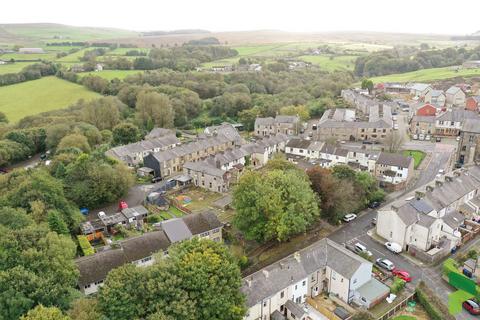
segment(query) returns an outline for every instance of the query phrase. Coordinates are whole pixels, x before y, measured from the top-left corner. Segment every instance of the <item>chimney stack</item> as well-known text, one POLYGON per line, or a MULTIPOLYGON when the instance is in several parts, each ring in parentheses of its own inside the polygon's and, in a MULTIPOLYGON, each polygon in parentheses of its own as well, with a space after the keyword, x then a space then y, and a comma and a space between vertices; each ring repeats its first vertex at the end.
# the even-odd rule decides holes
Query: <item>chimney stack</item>
POLYGON ((300 254, 297 250, 294 254, 294 258, 298 261, 296 262, 300 262, 301 261, 300 254))

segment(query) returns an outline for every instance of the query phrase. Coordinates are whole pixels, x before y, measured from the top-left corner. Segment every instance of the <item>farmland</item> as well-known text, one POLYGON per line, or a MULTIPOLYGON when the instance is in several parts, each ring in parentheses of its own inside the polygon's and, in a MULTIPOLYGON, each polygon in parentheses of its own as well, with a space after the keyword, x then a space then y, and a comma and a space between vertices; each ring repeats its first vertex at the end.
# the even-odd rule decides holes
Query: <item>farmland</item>
POLYGON ((436 68, 417 70, 417 71, 399 74, 395 74, 370 78, 374 83, 387 82, 411 82, 415 81, 422 82, 422 81, 427 82, 436 80, 440 80, 458 77, 471 77, 480 76, 480 69, 458 69, 458 70, 454 67, 445 67, 443 68, 436 68))
POLYGON ((0 75, 2 74, 13 73, 17 73, 21 71, 22 69, 28 65, 32 64, 32 62, 18 62, 16 63, 10 63, 2 65, 0 65, 0 75))
POLYGON ((10 122, 15 122, 26 116, 48 111, 67 107, 81 98, 86 99, 90 99, 100 97, 99 94, 92 92, 81 86, 55 77, 46 77, 41 79, 26 82, 9 86, 0 87, 0 110, 6 114, 10 122))
POLYGON ((139 33, 124 30, 109 28, 78 27, 49 23, 27 23, 25 24, 4 24, 0 25, 0 32, 9 38, 15 37, 26 42, 36 41, 34 42, 46 41, 50 42, 59 41, 77 41, 94 40, 107 39, 121 37, 128 37, 137 36, 139 33))
POLYGON ((317 55, 312 56, 300 56, 299 59, 317 65, 322 69, 330 72, 334 71, 343 70, 353 71, 355 63, 357 56, 335 56, 317 55))
POLYGON ((92 72, 85 72, 79 73, 79 77, 83 77, 87 75, 92 75, 99 76, 108 80, 111 80, 115 78, 122 79, 130 75, 141 73, 143 71, 135 70, 102 70, 104 71, 92 72))

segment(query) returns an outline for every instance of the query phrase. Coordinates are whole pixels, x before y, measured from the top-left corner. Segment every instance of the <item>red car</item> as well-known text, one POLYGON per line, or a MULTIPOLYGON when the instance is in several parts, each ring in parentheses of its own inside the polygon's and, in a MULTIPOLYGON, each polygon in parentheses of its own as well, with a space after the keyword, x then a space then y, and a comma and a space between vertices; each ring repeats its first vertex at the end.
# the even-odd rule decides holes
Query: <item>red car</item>
POLYGON ((467 300, 463 302, 463 308, 467 310, 470 314, 475 315, 480 315, 480 306, 475 301, 471 300, 467 300))
POLYGON ((408 272, 403 270, 398 269, 394 269, 392 272, 393 275, 396 276, 401 279, 407 282, 411 282, 412 280, 412 279, 408 272))

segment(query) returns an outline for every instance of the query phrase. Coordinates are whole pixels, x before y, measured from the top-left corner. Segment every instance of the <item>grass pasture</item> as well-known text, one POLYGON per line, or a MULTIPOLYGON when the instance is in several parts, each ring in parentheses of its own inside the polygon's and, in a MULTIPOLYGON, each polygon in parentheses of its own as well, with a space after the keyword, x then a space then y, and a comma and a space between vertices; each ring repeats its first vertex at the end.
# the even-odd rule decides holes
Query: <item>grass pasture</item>
POLYGON ((103 71, 91 72, 84 72, 77 74, 81 77, 83 77, 89 75, 99 76, 105 79, 110 80, 117 78, 119 79, 123 79, 130 75, 139 74, 137 73, 141 73, 144 71, 136 70, 101 70, 103 71))
POLYGON ((64 62, 69 62, 78 63, 80 62, 80 58, 84 56, 85 51, 91 50, 94 48, 85 48, 83 49, 71 54, 56 60, 56 61, 61 63, 64 62))
POLYGON ((114 56, 125 56, 125 54, 129 51, 135 50, 138 51, 148 53, 150 50, 147 48, 117 48, 107 53, 107 55, 114 56))
POLYGON ((87 100, 99 97, 101 95, 88 90, 82 86, 57 78, 52 76, 8 86, 0 87, 0 110, 6 114, 10 122, 15 122, 26 116, 57 109, 66 108, 71 104, 82 98, 87 100))
POLYGON ((313 64, 318 66, 322 69, 329 72, 338 71, 342 71, 346 70, 349 71, 353 71, 355 63, 357 56, 337 56, 315 55, 309 56, 300 56, 299 59, 313 64))
POLYGON ((18 62, 14 63, 11 63, 0 65, 0 75, 10 73, 17 73, 19 72, 25 67, 32 64, 32 62, 18 62))
POLYGON ((13 60, 24 61, 32 61, 45 60, 50 61, 56 59, 56 53, 51 52, 47 52, 45 53, 33 54, 11 53, 0 55, 0 59, 5 60, 5 61, 13 59, 13 60))
POLYGON ((404 150, 402 154, 407 157, 409 156, 413 157, 414 161, 414 168, 417 169, 418 167, 424 159, 426 155, 426 153, 418 150, 404 150))
POLYGON ((374 83, 389 82, 426 82, 446 79, 458 77, 471 77, 480 76, 480 69, 461 69, 457 70, 453 67, 445 67, 443 68, 437 68, 425 69, 399 74, 395 74, 383 76, 376 77, 370 78, 374 83))

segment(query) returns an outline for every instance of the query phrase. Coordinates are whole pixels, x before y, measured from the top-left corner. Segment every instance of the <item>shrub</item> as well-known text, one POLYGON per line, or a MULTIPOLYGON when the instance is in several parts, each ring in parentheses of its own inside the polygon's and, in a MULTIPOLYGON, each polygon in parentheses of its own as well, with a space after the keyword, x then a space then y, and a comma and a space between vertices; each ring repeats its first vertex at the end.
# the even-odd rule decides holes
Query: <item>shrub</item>
POLYGON ((418 301, 423 307, 426 311, 429 316, 432 320, 453 320, 456 318, 450 314, 447 307, 443 304, 425 284, 422 280, 416 288, 416 296, 418 301))
POLYGON ((395 277, 393 283, 390 288, 392 293, 397 294, 404 289, 406 282, 403 280, 399 278, 395 277))
POLYGON ((77 237, 79 245, 85 257, 86 256, 91 255, 95 253, 95 251, 93 247, 91 245, 86 236, 82 235, 77 236, 77 237))

